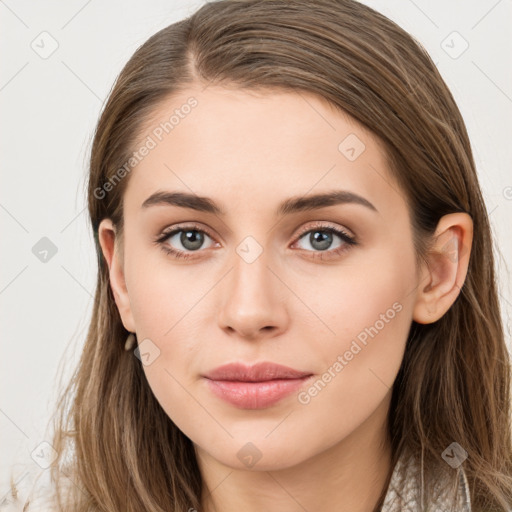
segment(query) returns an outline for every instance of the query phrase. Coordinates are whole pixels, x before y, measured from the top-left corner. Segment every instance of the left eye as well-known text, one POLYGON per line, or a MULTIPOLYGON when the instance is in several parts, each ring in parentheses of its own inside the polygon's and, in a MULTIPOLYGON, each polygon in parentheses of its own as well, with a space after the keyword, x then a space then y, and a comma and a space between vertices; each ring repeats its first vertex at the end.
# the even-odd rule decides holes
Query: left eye
POLYGON ((317 228, 308 231, 301 235, 298 241, 305 239, 315 252, 320 251, 335 250, 344 244, 350 244, 354 243, 352 238, 342 231, 332 228, 317 228), (335 247, 331 247, 333 242, 333 235, 341 239, 341 243, 335 247))

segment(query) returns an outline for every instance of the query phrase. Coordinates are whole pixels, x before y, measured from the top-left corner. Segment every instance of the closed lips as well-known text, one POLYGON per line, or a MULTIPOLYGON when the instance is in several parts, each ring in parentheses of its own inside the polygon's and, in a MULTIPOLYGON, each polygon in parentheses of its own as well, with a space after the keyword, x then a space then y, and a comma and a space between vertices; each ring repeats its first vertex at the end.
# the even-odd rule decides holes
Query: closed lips
POLYGON ((273 380, 290 379, 300 379, 312 375, 312 373, 302 371, 286 366, 270 362, 261 362, 251 366, 241 363, 236 362, 220 366, 203 376, 212 380, 251 382, 260 382, 273 380))

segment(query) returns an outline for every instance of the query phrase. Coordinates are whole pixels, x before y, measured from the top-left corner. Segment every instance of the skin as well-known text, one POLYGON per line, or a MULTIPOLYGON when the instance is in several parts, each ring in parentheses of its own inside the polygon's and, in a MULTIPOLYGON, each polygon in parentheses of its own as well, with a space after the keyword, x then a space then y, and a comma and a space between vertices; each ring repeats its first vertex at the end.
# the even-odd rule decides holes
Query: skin
POLYGON ((99 229, 100 244, 110 269, 111 286, 125 329, 135 332, 139 343, 147 338, 161 352, 144 370, 154 395, 173 422, 193 441, 206 489, 202 499, 206 512, 334 510, 356 512, 371 511, 391 475, 389 441, 386 428, 392 385, 400 367, 411 322, 428 323, 437 321, 453 305, 466 276, 472 237, 472 219, 464 213, 448 214, 440 220, 428 266, 416 267, 409 212, 404 197, 388 169, 381 143, 357 122, 310 93, 270 92, 263 94, 211 86, 203 90, 195 86, 161 104, 140 135, 142 140, 193 94, 199 104, 131 172, 124 197, 125 237, 120 241, 110 220, 104 218, 99 229), (270 408, 255 410, 238 409, 212 394, 201 375, 224 363, 271 361, 313 373, 316 381, 367 327, 373 326, 397 302, 401 308, 307 405, 294 392, 270 408), (336 189, 348 190, 367 198, 378 211, 356 204, 340 204, 279 217, 273 214, 279 204, 290 197, 309 195, 336 189), (145 199, 158 190, 190 192, 211 198, 225 210, 225 216, 167 205, 140 208, 145 199), (166 254, 154 241, 165 228, 190 221, 207 230, 203 245, 194 251, 181 244, 179 234, 162 242, 195 257, 186 261, 166 254), (343 230, 359 241, 338 256, 326 255, 346 243, 335 234, 327 250, 310 243, 308 227, 315 233, 316 222, 343 230), (337 148, 347 135, 354 134, 365 144, 365 150, 352 162, 337 148), (256 260, 248 264, 235 249, 249 235, 264 249, 256 260), (249 442, 256 446, 261 458, 250 468, 236 453, 250 454, 249 442))

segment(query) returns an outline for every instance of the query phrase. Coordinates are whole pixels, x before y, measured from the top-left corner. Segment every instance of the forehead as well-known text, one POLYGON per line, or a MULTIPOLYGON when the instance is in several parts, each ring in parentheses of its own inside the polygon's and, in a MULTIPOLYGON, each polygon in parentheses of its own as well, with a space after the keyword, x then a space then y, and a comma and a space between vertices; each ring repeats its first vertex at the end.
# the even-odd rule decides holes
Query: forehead
POLYGON ((389 201, 402 201, 400 191, 389 171, 383 145, 373 134, 347 114, 335 108, 322 98, 307 92, 268 91, 259 92, 210 86, 205 89, 192 88, 172 96, 161 102, 145 122, 134 150, 144 154, 131 169, 125 200, 139 209, 148 196, 158 190, 172 190, 219 198, 225 211, 231 211, 257 204, 261 207, 266 203, 274 207, 286 197, 343 189, 364 196, 377 207, 389 201))

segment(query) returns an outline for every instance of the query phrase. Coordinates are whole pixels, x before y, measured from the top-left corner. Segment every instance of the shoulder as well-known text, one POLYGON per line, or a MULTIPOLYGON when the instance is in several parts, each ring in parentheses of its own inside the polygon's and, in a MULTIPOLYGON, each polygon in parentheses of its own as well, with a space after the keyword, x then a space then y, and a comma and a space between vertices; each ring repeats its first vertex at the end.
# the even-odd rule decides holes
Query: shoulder
POLYGON ((381 512, 408 512, 424 510, 435 512, 449 510, 453 510, 457 512, 471 512, 469 487, 466 475, 461 465, 456 469, 444 467, 442 460, 430 474, 435 475, 435 481, 433 493, 428 500, 427 506, 423 486, 425 479, 418 458, 412 454, 402 454, 394 468, 384 500, 381 512), (457 471, 454 488, 448 486, 450 471, 457 471))

